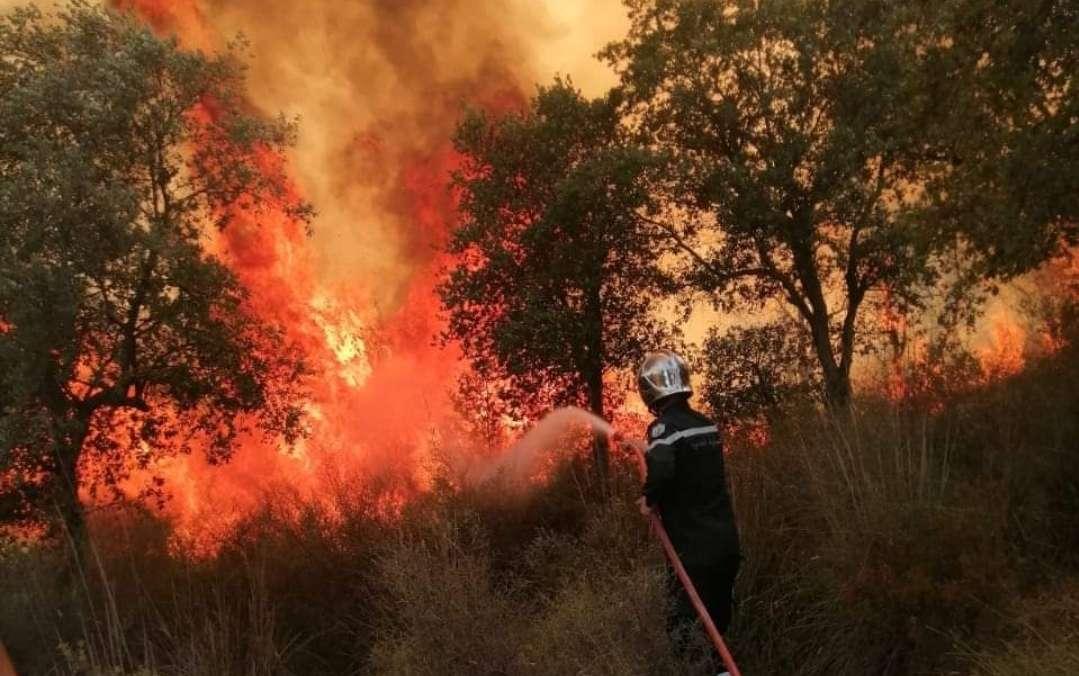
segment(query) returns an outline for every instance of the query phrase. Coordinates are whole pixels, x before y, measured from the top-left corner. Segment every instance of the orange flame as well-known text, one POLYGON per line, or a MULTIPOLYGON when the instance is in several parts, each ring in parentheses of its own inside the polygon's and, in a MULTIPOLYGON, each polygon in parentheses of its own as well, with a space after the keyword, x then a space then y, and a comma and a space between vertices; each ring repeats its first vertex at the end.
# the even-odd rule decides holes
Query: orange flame
POLYGON ((983 372, 988 381, 1007 377, 1023 371, 1026 361, 1025 353, 1028 336, 1026 330, 1010 316, 1001 316, 994 319, 990 331, 990 337, 987 343, 977 348, 976 352, 983 372))

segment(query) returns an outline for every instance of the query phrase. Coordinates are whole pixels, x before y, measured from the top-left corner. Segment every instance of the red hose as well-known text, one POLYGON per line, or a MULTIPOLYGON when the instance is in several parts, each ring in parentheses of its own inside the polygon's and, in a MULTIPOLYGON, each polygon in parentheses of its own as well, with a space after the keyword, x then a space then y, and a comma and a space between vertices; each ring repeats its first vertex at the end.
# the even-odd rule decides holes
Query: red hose
MULTIPOLYGON (((731 676, 741 676, 741 673, 715 624, 700 598, 673 545, 657 511, 653 509, 649 515, 652 530, 660 542, 667 557, 714 646, 721 657, 727 670, 731 676)), ((640 441, 627 438, 615 431, 611 435, 611 443, 622 442, 635 450, 638 463, 638 468, 642 482, 646 479, 647 469, 643 445, 640 441)))
POLYGON ((13 665, 2 642, 0 642, 0 676, 17 676, 13 665))

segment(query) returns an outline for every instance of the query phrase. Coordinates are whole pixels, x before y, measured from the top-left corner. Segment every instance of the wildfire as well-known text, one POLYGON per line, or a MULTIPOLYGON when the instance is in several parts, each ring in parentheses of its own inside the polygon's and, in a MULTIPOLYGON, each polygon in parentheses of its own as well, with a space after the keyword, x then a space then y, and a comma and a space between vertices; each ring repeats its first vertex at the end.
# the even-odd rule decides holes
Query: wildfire
POLYGON ((352 388, 361 388, 373 371, 368 357, 366 343, 363 338, 365 327, 357 312, 352 309, 337 307, 334 299, 327 295, 316 295, 311 302, 314 322, 322 329, 326 345, 333 353, 339 365, 338 375, 352 388))
POLYGON ((409 490, 422 490, 429 481, 435 430, 451 429, 454 412, 449 394, 462 368, 456 349, 435 345, 442 326, 434 289, 445 261, 437 253, 454 221, 455 205, 447 183, 458 162, 449 139, 465 105, 505 111, 523 105, 534 83, 566 70, 587 74, 578 86, 598 88, 591 74, 600 70, 590 54, 623 31, 623 11, 617 0, 589 4, 589 17, 599 17, 608 34, 596 35, 594 21, 585 22, 583 6, 565 2, 495 4, 482 13, 468 0, 341 3, 328 0, 304 3, 257 0, 217 3, 195 0, 113 0, 114 6, 134 13, 159 33, 175 35, 185 47, 216 51, 240 32, 250 41, 250 103, 260 109, 301 114, 301 139, 288 167, 266 165, 264 171, 283 171, 320 212, 312 238, 290 219, 260 216, 259 223, 239 209, 232 227, 207 234, 207 248, 228 263, 250 291, 254 312, 285 327, 287 338, 302 347, 315 373, 307 416, 311 434, 292 449, 279 448, 258 437, 243 438, 230 464, 211 468, 199 454, 172 458, 156 468, 172 497, 166 508, 182 533, 197 538, 257 508, 269 486, 286 486, 310 499, 329 493, 326 484, 347 477, 392 477, 397 489, 384 497, 386 515, 400 508, 409 490))
POLYGON ((986 328, 982 339, 975 349, 983 372, 987 380, 1013 375, 1023 370, 1030 358, 1054 353, 1064 347, 1064 337, 1058 334, 1053 304, 1079 299, 1079 248, 1072 248, 1006 289, 1001 300, 993 304, 984 323, 986 328))
POLYGON ((1006 315, 993 319, 987 342, 976 350, 983 372, 988 380, 992 380, 1016 374, 1023 370, 1026 362, 1025 352, 1028 337, 1026 330, 1011 317, 1006 315))
POLYGON ((1003 287, 999 296, 990 301, 973 334, 965 344, 974 360, 973 371, 965 372, 941 361, 941 354, 935 354, 925 334, 917 330, 910 331, 905 317, 893 311, 890 303, 885 302, 878 321, 883 334, 889 339, 891 350, 885 352, 884 374, 876 374, 878 382, 874 382, 889 399, 896 402, 922 398, 931 410, 941 410, 946 394, 979 387, 1021 373, 1033 360, 1051 355, 1066 346, 1067 340, 1061 333, 1060 304, 1079 300, 1079 250, 1073 249, 1050 261, 1038 269, 1003 287))
MULTIPOLYGON (((464 105, 500 111, 521 107, 535 84, 558 72, 571 72, 577 85, 594 95, 614 81, 591 57, 601 45, 624 34, 625 20, 620 0, 565 1, 492 3, 480 12, 470 0, 411 0, 347 3, 325 0, 298 3, 281 0, 111 0, 115 6, 135 13, 160 33, 175 35, 187 48, 219 50, 238 32, 247 36, 251 50, 250 103, 259 110, 296 112, 302 117, 299 147, 284 167, 267 160, 264 171, 285 172, 294 187, 320 209, 313 238, 288 217, 252 219, 241 210, 228 230, 207 233, 207 248, 227 262, 249 290, 254 311, 286 328, 287 338, 302 347, 315 371, 308 414, 310 436, 290 450, 256 437, 243 438, 230 464, 212 468, 200 454, 169 459, 152 471, 163 476, 173 498, 166 507, 182 533, 196 537, 214 524, 223 527, 259 506, 269 486, 286 486, 310 499, 328 494, 327 485, 356 477, 391 477, 399 488, 385 494, 381 511, 392 516, 413 491, 428 486, 439 432, 457 427, 450 392, 462 368, 456 349, 435 344, 442 325, 434 289, 445 260, 437 253, 454 223, 455 203, 447 182, 458 161, 449 139, 464 105)), ((1006 375, 1024 367, 1028 338, 1020 323, 1002 318, 979 351, 986 374, 1006 375)), ((886 316, 884 329, 905 342, 905 317, 886 316)), ((897 398, 908 388, 898 371, 890 375, 889 390, 897 398)), ((767 428, 745 430, 751 446, 767 444, 767 428)), ((617 411, 639 427, 642 410, 617 411)))

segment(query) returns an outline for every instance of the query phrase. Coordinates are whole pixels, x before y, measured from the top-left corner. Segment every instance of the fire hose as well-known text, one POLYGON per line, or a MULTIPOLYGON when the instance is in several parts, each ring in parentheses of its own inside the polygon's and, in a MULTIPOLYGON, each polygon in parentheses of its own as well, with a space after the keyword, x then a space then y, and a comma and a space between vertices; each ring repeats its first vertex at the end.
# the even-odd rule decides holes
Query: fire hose
MULTIPOLYGON (((730 676, 742 676, 733 657, 698 593, 673 545, 657 510, 653 508, 648 515, 652 531, 658 539, 670 564, 686 593, 714 647, 721 657, 730 676)), ((637 459, 639 472, 642 482, 646 479, 647 469, 644 446, 642 442, 621 435, 618 431, 614 431, 610 436, 612 444, 621 442, 634 450, 637 459)))
POLYGON ((0 642, 0 676, 17 676, 12 663, 2 642, 0 642))

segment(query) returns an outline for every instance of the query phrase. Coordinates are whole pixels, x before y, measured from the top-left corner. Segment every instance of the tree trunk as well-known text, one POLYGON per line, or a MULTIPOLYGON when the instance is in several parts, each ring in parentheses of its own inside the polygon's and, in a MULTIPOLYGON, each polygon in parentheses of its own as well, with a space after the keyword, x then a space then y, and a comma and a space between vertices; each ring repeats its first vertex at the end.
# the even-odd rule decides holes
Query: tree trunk
MULTIPOLYGON (((593 456, 597 475, 601 486, 605 487, 609 476, 609 440, 607 435, 596 431, 593 442, 593 456)), ((595 368, 588 376, 588 383, 589 407, 592 413, 605 419, 604 392, 601 368, 595 368)))
POLYGON ((852 395, 852 391, 849 374, 846 370, 837 367, 830 371, 825 370, 825 393, 826 403, 831 410, 838 412, 849 410, 852 395))
POLYGON ((54 500, 61 521, 57 526, 62 531, 59 535, 70 539, 76 558, 80 557, 86 534, 85 517, 78 495, 80 482, 78 465, 82 450, 89 428, 88 417, 77 415, 58 426, 53 444, 57 462, 58 473, 54 490, 54 500))
MULTIPOLYGON (((789 242, 797 277, 805 294, 795 305, 809 326, 814 349, 821 367, 824 383, 824 394, 826 403, 831 410, 838 411, 849 409, 852 392, 849 375, 849 361, 846 357, 847 340, 853 337, 853 324, 844 331, 843 360, 838 359, 833 345, 827 299, 821 283, 814 252, 808 237, 797 237, 789 242)), ((813 228, 809 216, 799 233, 809 233, 813 228)), ((857 307, 853 306, 847 318, 853 320, 857 307)), ((796 292, 792 290, 788 292, 793 299, 796 292)))
POLYGON ((843 364, 837 363, 835 352, 831 343, 830 328, 826 317, 819 315, 814 315, 811 321, 811 332, 814 348, 820 364, 824 383, 824 395, 827 406, 834 411, 840 411, 848 409, 851 401, 852 391, 849 374, 849 364, 843 364))
MULTIPOLYGON (((605 326, 602 299, 602 278, 590 280, 594 283, 586 285, 586 319, 588 328, 587 339, 588 347, 584 364, 585 377, 590 411, 605 420, 603 371, 606 360, 604 333, 605 326)), ((609 440, 606 434, 596 432, 593 441, 593 454, 595 467, 601 494, 606 495, 609 472, 609 440)))

